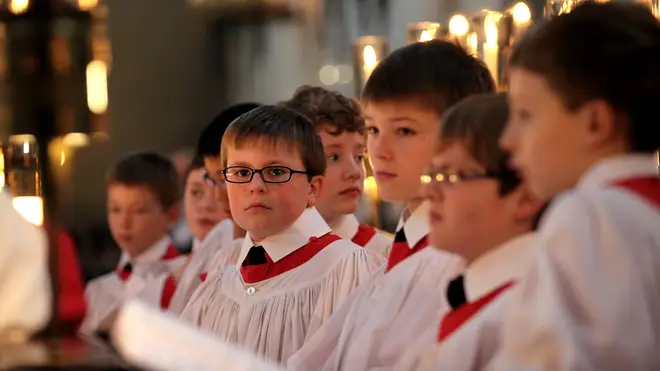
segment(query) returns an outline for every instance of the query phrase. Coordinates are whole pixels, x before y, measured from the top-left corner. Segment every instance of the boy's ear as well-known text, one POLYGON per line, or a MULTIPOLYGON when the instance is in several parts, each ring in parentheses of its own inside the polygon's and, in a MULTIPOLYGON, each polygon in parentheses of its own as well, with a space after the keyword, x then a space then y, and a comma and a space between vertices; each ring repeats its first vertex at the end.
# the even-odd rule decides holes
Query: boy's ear
POLYGON ((311 207, 315 205, 320 194, 322 188, 323 182, 323 176, 314 176, 310 181, 310 186, 309 190, 307 203, 307 207, 311 207))
POLYGON ((525 222, 529 221, 531 223, 535 220, 538 213, 542 210, 544 203, 532 194, 532 193, 525 184, 521 184, 516 192, 517 203, 514 215, 515 219, 521 222, 525 222))
POLYGON ((166 213, 169 221, 172 225, 172 227, 177 223, 180 217, 181 203, 178 201, 171 206, 166 210, 166 213))

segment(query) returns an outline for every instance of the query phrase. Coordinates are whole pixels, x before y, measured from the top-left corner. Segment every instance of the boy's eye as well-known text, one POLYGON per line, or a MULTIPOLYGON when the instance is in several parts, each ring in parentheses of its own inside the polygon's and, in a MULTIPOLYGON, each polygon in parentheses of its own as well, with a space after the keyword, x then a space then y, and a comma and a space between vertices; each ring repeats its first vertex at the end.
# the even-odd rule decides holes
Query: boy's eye
POLYGON ((239 169, 234 171, 234 175, 241 177, 246 177, 250 176, 251 172, 251 170, 247 169, 239 169))
POLYGON ((371 135, 375 135, 379 133, 379 131, 376 127, 370 126, 366 128, 368 134, 371 135))
POLYGON ((405 128, 401 128, 397 129, 397 134, 404 136, 410 136, 416 134, 416 132, 411 129, 407 128, 403 127, 405 128))
POLYGON ((339 160, 339 155, 335 154, 328 154, 327 156, 327 160, 330 162, 335 162, 339 160))
POLYGON ((267 175, 274 176, 280 176, 285 174, 287 169, 275 167, 272 167, 267 170, 267 175))

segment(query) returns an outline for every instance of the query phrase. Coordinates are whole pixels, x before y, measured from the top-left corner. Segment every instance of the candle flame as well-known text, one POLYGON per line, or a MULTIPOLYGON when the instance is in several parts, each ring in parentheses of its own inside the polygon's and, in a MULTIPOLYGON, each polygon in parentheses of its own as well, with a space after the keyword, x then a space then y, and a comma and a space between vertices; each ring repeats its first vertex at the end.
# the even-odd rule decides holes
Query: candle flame
POLYGON ((107 110, 108 102, 107 73, 107 68, 105 62, 98 60, 94 60, 89 63, 86 69, 87 97, 88 106, 91 112, 97 114, 103 114, 107 110))
POLYGON ((9 4, 9 9, 12 13, 17 14, 24 13, 28 8, 29 4, 29 0, 11 0, 9 4))
POLYGON ((484 27, 486 39, 486 43, 490 46, 496 46, 498 41, 498 30, 497 23, 500 17, 494 14, 490 14, 485 17, 484 23, 484 27))
POLYGON ((514 22, 518 24, 523 24, 529 22, 531 19, 531 12, 527 4, 521 1, 521 2, 516 3, 512 9, 512 14, 514 22))
POLYGON ((377 65, 378 61, 377 55, 375 50, 373 46, 371 45, 367 45, 364 47, 363 54, 364 66, 373 69, 377 65))
POLYGON ((449 29, 451 33, 455 36, 464 36, 469 30, 469 23, 466 17, 462 15, 458 14, 453 16, 452 16, 449 22, 449 29))
POLYGON ((431 33, 427 30, 423 30, 420 35, 419 40, 419 42, 424 42, 431 41, 432 39, 431 33))

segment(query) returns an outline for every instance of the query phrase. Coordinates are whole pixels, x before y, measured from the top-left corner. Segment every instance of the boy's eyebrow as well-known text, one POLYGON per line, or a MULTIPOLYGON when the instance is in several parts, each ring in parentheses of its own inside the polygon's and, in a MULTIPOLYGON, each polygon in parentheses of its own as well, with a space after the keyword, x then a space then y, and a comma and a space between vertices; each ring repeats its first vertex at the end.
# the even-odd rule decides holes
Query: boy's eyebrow
POLYGON ((326 148, 341 148, 342 146, 342 144, 336 143, 335 144, 331 144, 324 147, 326 148))
MULTIPOLYGON (((275 165, 286 166, 288 165, 285 165, 284 161, 278 160, 272 160, 267 162, 262 166, 264 167, 273 166, 275 165)), ((228 164, 228 167, 232 167, 237 166, 243 167, 254 168, 253 166, 247 163, 243 162, 235 162, 237 163, 228 164)), ((222 169, 217 172, 222 172, 222 169)))
POLYGON ((417 123, 419 122, 415 119, 411 117, 405 116, 400 116, 398 117, 394 117, 389 120, 392 122, 408 122, 417 123))

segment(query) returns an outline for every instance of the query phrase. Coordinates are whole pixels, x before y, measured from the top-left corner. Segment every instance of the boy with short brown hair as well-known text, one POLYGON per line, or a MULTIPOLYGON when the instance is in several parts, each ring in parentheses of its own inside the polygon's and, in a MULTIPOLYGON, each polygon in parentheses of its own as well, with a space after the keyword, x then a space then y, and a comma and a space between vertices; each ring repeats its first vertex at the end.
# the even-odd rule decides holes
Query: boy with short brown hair
POLYGON ((173 280, 163 281, 156 278, 177 270, 185 261, 185 257, 180 254, 170 239, 168 233, 179 217, 179 177, 172 163, 165 157, 153 152, 138 152, 123 157, 111 168, 107 176, 108 220, 112 236, 123 252, 116 271, 94 279, 86 286, 86 295, 88 306, 87 315, 81 328, 82 332, 106 331, 112 323, 117 308, 128 298, 137 296, 164 309, 168 307, 176 286, 173 280))
POLYGON ((367 285, 310 340, 301 351, 289 360, 289 367, 298 370, 341 370, 346 364, 354 371, 393 366, 406 348, 417 339, 438 316, 438 312, 449 309, 442 289, 463 267, 463 260, 456 255, 428 248, 429 218, 429 204, 422 199, 420 177, 426 169, 434 153, 442 115, 449 106, 470 95, 493 92, 495 85, 486 66, 459 46, 446 41, 434 40, 405 46, 386 57, 374 70, 365 86, 362 101, 368 134, 367 148, 381 198, 387 201, 406 202, 406 209, 402 215, 388 260, 387 273, 376 277, 367 285))
POLYGON ((639 4, 613 2, 603 3, 586 2, 569 13, 550 20, 527 33, 514 48, 510 61, 510 101, 511 118, 500 143, 512 154, 513 163, 538 197, 555 199, 542 223, 534 261, 529 276, 513 288, 510 296, 511 308, 506 314, 501 346, 490 369, 499 370, 523 369, 550 370, 651 370, 660 367, 660 294, 658 290, 660 257, 660 181, 653 153, 660 145, 660 25, 649 9, 639 4))
POLYGON ((366 129, 359 105, 354 101, 338 93, 319 87, 303 86, 298 88, 291 99, 279 104, 300 112, 313 122, 322 141, 326 155, 327 165, 323 186, 316 205, 317 209, 336 235, 387 257, 392 243, 392 238, 370 226, 359 223, 354 215, 362 199, 365 175, 364 167, 365 139, 366 129))
POLYGON ((322 186, 326 163, 322 144, 309 120, 293 110, 275 106, 262 106, 243 115, 232 123, 223 137, 222 150, 223 175, 225 179, 232 217, 239 226, 247 231, 236 265, 209 276, 197 290, 182 313, 181 318, 211 332, 219 337, 247 348, 268 359, 279 362, 286 359, 300 348, 313 329, 325 321, 346 298, 379 267, 382 260, 375 254, 335 235, 314 207, 322 186))

